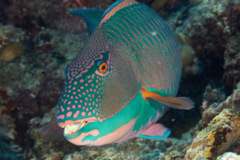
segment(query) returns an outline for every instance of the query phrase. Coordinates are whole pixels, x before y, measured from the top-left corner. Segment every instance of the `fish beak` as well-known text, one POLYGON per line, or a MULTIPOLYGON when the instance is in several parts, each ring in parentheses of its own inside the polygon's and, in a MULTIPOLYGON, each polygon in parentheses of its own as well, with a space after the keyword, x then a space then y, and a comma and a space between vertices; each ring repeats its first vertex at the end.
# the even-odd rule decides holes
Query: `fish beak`
POLYGON ((87 125, 88 123, 88 121, 81 121, 83 122, 79 122, 71 125, 67 125, 63 127, 64 129, 64 136, 69 136, 74 134, 78 131, 83 127, 87 125))

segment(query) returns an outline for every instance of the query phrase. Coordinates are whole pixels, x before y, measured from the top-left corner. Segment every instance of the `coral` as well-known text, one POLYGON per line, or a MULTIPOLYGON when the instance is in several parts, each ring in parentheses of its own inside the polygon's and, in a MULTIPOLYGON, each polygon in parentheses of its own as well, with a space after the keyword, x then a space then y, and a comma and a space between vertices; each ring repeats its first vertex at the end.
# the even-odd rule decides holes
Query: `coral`
MULTIPOLYGON (((202 67, 203 71, 200 76, 205 78, 202 79, 214 79, 218 80, 224 77, 224 84, 231 86, 230 91, 234 88, 239 79, 238 66, 239 66, 237 52, 239 47, 237 47, 238 42, 234 42, 239 39, 239 22, 238 22, 240 11, 240 2, 237 0, 230 1, 224 0, 190 0, 188 6, 183 8, 178 12, 172 14, 170 18, 168 16, 168 23, 176 33, 180 35, 182 39, 190 45, 193 49, 195 53, 195 56, 202 67), (225 62, 225 68, 222 67, 225 62), (235 43, 235 47, 233 47, 235 43)), ((199 69, 195 67, 191 69, 193 70, 199 69)), ((188 70, 191 68, 187 68, 188 70)))
POLYGON ((0 53, 0 60, 2 60, 6 62, 9 62, 13 60, 17 57, 22 54, 25 48, 25 46, 24 46, 19 42, 15 43, 10 44, 3 48, 1 52, 0 53))
MULTIPOLYGON (((13 25, 4 25, 0 23, 0 52, 2 48, 8 46, 6 45, 11 45, 13 42, 16 46, 16 44, 20 45, 18 44, 25 41, 28 39, 26 35, 25 31, 22 30, 22 29, 14 27, 13 25)), ((1 51, 0 53, 2 54, 1 51)))
POLYGON ((83 160, 84 159, 82 155, 80 153, 76 152, 72 154, 68 154, 63 157, 63 160, 83 160))
POLYGON ((189 44, 187 41, 183 40, 183 39, 179 33, 175 33, 175 36, 177 40, 181 51, 182 57, 183 77, 187 76, 189 74, 193 75, 200 74, 202 70, 202 68, 199 63, 198 58, 197 58, 193 49, 189 44))
POLYGON ((217 157, 217 160, 239 160, 240 159, 240 155, 238 155, 235 153, 229 152, 227 152, 222 155, 217 157))
MULTIPOLYGON (((236 101, 237 97, 236 94, 238 95, 240 91, 239 88, 234 91, 233 95, 228 97, 225 101, 217 105, 215 103, 215 109, 220 113, 211 120, 207 127, 200 131, 197 135, 193 140, 192 144, 188 150, 185 156, 186 159, 214 159, 219 155, 225 152, 226 151, 236 143, 236 141, 240 139, 240 122, 239 115, 240 117, 240 112, 236 112, 236 109, 240 108, 239 107, 239 101, 236 101)), ((198 125, 201 125, 201 121, 200 124, 198 125)))
POLYGON ((225 94, 217 89, 212 89, 211 86, 207 86, 203 95, 204 98, 203 101, 202 105, 200 109, 202 110, 202 118, 199 123, 199 128, 203 128, 217 115, 225 108, 229 108, 230 106, 226 105, 228 104, 230 100, 229 98, 224 102, 223 102, 225 98, 225 94), (224 103, 221 103, 222 102, 224 103))
POLYGON ((57 160, 62 158, 64 154, 68 153, 72 150, 74 150, 78 149, 78 146, 76 146, 70 143, 66 143, 66 141, 63 136, 63 131, 60 127, 56 126, 61 130, 56 130, 56 131, 52 128, 55 137, 53 137, 43 136, 41 132, 47 125, 51 120, 56 118, 57 106, 51 110, 51 112, 44 114, 43 118, 36 117, 31 119, 29 122, 29 128, 27 132, 27 136, 32 140, 30 141, 34 141, 33 146, 34 147, 29 148, 27 152, 28 152, 28 157, 41 157, 45 159, 53 160, 57 160), (57 131, 61 131, 61 133, 54 133, 57 131))
POLYGON ((240 40, 240 36, 236 36, 231 38, 230 39, 228 43, 227 48, 224 53, 224 73, 223 78, 226 85, 232 87, 236 87, 237 82, 239 82, 240 80, 240 70, 239 72, 240 64, 240 45, 239 47, 240 40))
POLYGON ((15 139, 15 133, 16 135, 15 128, 15 122, 14 124, 15 120, 13 118, 5 114, 2 114, 3 110, 7 109, 6 108, 5 106, 0 105, 0 116, 1 114, 0 119, 0 137, 2 137, 6 139, 15 139))
POLYGON ((143 159, 160 159, 164 160, 173 159, 180 159, 184 157, 184 153, 186 149, 186 147, 190 144, 191 140, 192 139, 187 136, 180 140, 172 138, 165 140, 160 141, 143 139, 141 138, 137 138, 130 140, 129 141, 117 144, 111 144, 99 147, 91 147, 85 146, 81 147, 81 151, 70 154, 65 155, 63 159, 64 160, 94 159, 98 160, 105 159, 132 159, 136 160, 143 159))
POLYGON ((152 8, 156 10, 159 9, 164 6, 164 4, 168 1, 166 0, 154 0, 152 4, 151 5, 152 8))

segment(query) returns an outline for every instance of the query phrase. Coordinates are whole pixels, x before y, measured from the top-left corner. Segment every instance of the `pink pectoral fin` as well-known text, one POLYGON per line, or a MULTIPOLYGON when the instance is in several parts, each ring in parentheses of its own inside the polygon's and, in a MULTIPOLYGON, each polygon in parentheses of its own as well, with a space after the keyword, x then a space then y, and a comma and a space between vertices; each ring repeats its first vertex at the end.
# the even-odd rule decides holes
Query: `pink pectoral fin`
POLYGON ((161 96, 154 92, 150 92, 143 89, 141 89, 142 95, 145 100, 147 100, 151 99, 155 101, 159 102, 168 106, 169 107, 173 108, 178 109, 188 110, 194 108, 194 103, 190 98, 186 97, 165 97, 161 96))
POLYGON ((161 139, 166 138, 170 135, 171 131, 167 128, 165 127, 161 124, 155 124, 157 123, 153 124, 146 130, 141 134, 137 136, 140 137, 150 139, 161 139))
POLYGON ((163 136, 164 134, 168 129, 161 124, 155 124, 157 123, 153 124, 146 130, 142 133, 142 135, 155 136, 163 136))

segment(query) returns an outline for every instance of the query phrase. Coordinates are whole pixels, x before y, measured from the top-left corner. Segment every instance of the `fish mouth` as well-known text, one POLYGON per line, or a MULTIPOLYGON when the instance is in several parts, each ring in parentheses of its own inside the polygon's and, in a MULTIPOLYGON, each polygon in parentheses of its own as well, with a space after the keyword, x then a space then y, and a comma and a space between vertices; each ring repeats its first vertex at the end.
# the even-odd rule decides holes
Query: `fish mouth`
POLYGON ((64 136, 70 136, 78 132, 78 131, 89 123, 88 121, 81 121, 83 122, 78 122, 74 124, 70 125, 66 125, 64 128, 64 136))

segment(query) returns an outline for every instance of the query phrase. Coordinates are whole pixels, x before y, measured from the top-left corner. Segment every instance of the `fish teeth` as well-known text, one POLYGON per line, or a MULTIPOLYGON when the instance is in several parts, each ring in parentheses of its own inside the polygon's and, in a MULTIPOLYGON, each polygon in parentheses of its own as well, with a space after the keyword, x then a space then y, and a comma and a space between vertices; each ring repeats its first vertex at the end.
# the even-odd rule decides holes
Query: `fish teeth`
POLYGON ((67 135, 72 134, 78 131, 79 130, 84 126, 85 126, 87 122, 85 121, 77 123, 76 123, 72 125, 67 125, 64 130, 64 134, 67 135))

